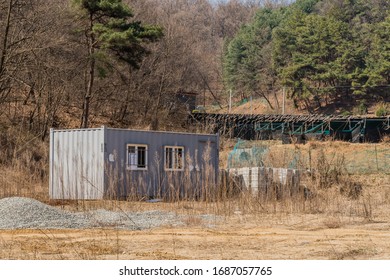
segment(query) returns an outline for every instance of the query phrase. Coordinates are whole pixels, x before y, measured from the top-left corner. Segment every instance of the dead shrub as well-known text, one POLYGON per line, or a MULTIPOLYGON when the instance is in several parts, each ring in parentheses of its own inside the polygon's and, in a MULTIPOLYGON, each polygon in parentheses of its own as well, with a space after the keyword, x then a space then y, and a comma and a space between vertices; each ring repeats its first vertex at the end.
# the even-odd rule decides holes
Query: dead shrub
POLYGON ((241 193, 243 188, 244 184, 242 176, 238 176, 230 173, 226 170, 220 170, 220 178, 218 188, 217 190, 219 199, 224 199, 236 197, 241 193))
POLYGON ((198 216, 191 215, 182 220, 186 226, 202 226, 203 224, 203 223, 202 219, 198 216))
POLYGON ((384 135, 381 140, 382 143, 390 143, 390 135, 384 135))
POLYGON ((339 218, 333 217, 329 217, 331 218, 326 219, 323 223, 327 228, 332 229, 340 228, 342 224, 339 218))
POLYGON ((340 193, 343 195, 355 200, 359 198, 361 196, 363 189, 362 185, 359 183, 351 181, 347 180, 349 181, 345 181, 343 185, 340 188, 340 193))
POLYGON ((342 176, 346 174, 345 167, 345 159, 344 155, 334 154, 331 156, 326 156, 324 151, 321 149, 318 154, 314 176, 316 181, 316 185, 320 188, 328 188, 334 185, 339 183, 342 177, 342 176))

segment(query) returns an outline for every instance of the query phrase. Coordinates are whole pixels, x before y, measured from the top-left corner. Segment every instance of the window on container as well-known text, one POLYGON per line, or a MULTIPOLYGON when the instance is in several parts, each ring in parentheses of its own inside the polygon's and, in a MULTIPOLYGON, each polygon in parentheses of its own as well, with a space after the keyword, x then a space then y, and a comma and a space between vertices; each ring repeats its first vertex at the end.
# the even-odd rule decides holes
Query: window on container
POLYGON ((165 170, 178 171, 184 170, 184 147, 174 146, 165 146, 165 170))
POLYGON ((127 147, 127 169, 132 170, 147 170, 147 145, 140 145, 128 144, 127 147))

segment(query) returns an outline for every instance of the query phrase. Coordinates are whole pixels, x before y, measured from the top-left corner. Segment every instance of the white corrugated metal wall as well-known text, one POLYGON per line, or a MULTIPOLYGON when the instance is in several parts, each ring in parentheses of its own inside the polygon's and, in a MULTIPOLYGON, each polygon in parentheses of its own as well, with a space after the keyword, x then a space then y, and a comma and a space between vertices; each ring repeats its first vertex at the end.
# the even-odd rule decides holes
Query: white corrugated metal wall
POLYGON ((50 135, 50 183, 49 192, 50 198, 57 199, 102 199, 104 194, 104 128, 96 129, 64 130, 51 130, 50 135))

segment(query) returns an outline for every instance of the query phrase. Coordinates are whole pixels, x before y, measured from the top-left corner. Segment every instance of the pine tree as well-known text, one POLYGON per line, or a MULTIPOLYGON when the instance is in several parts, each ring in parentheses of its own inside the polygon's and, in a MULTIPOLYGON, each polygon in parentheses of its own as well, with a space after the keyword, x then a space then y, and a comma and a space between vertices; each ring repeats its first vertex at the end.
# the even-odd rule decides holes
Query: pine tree
POLYGON ((97 69, 101 76, 105 76, 105 70, 101 67, 97 68, 97 63, 99 59, 105 59, 108 54, 118 60, 127 63, 132 67, 137 67, 142 59, 148 52, 143 43, 158 40, 162 35, 162 30, 159 26, 143 25, 137 21, 131 21, 133 14, 131 9, 120 0, 74 0, 74 3, 81 17, 84 31, 87 41, 86 46, 88 49, 88 75, 86 90, 83 103, 83 111, 81 123, 82 128, 88 128, 89 108, 90 100, 93 94, 94 81, 97 69))

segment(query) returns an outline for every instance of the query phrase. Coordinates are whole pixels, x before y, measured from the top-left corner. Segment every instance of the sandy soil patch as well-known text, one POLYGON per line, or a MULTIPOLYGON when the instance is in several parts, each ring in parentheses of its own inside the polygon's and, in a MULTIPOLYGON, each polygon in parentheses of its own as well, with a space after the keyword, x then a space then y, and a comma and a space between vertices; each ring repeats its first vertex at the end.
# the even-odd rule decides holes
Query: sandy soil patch
POLYGON ((360 219, 329 217, 322 215, 267 215, 261 218, 257 217, 237 215, 216 223, 214 227, 205 227, 196 220, 184 228, 168 227, 139 231, 105 229, 67 230, 1 230, 0 246, 2 249, 0 255, 2 259, 146 259, 150 260, 179 259, 218 259, 222 260, 243 259, 390 259, 390 222, 385 220, 367 221, 360 219))

